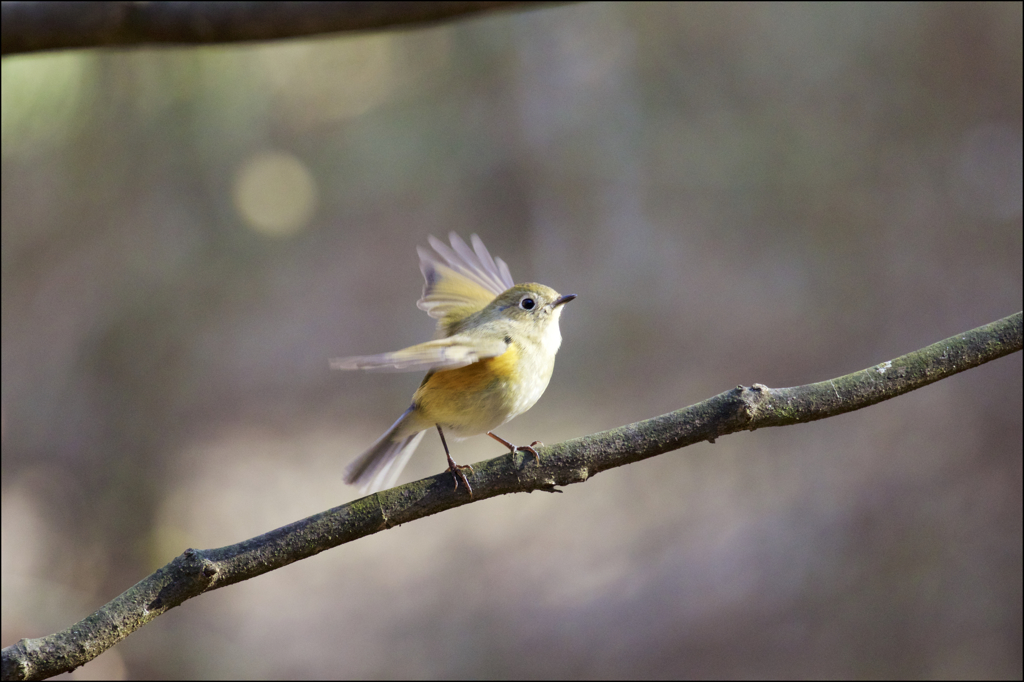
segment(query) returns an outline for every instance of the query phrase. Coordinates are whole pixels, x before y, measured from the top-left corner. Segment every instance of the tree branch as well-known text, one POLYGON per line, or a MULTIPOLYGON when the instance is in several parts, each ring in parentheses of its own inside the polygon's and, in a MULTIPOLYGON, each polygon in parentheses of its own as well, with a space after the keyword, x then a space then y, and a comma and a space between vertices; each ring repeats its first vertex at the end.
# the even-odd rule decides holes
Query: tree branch
POLYGON ((409 2, 389 1, 289 2, 4 2, 0 8, 0 51, 3 55, 57 49, 128 45, 219 43, 276 39, 348 31, 356 31, 436 22, 453 17, 507 8, 529 8, 552 3, 505 1, 461 1, 409 2))
POLYGON ((190 549, 80 622, 63 631, 38 639, 24 639, 2 650, 2 680, 41 679, 77 668, 163 613, 200 594, 246 580, 367 535, 456 507, 507 493, 547 490, 583 481, 603 471, 734 432, 813 421, 867 407, 1017 351, 1024 345, 1024 316, 1019 313, 843 377, 799 387, 774 389, 755 383, 751 388, 741 386, 689 407, 659 417, 539 449, 543 460, 537 466, 531 456, 505 455, 474 465, 474 498, 453 489, 450 475, 446 472, 356 500, 234 545, 210 550, 190 549))

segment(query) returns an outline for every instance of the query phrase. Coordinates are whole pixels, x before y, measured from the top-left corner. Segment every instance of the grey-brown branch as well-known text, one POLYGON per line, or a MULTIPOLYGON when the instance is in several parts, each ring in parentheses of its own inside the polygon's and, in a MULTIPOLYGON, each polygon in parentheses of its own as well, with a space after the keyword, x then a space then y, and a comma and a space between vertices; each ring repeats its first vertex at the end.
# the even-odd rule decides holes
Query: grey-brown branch
POLYGON ((210 550, 190 549, 83 620, 60 632, 38 639, 24 639, 2 650, 2 680, 41 679, 79 667, 145 624, 192 597, 254 577, 359 538, 453 508, 503 494, 544 490, 582 482, 600 472, 738 431, 814 421, 870 406, 1023 349, 1022 312, 949 338, 922 349, 842 377, 800 387, 773 389, 759 384, 735 388, 684 409, 633 424, 539 449, 541 460, 538 466, 532 456, 515 453, 474 464, 474 496, 453 488, 448 471, 353 501, 237 544, 210 550))

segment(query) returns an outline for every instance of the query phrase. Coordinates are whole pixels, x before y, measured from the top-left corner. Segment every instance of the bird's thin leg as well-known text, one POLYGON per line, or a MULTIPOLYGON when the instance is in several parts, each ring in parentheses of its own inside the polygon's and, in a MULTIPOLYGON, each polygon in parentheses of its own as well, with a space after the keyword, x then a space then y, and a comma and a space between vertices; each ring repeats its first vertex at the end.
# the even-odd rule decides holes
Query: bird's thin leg
POLYGON ((517 451, 528 452, 534 456, 536 463, 539 463, 539 456, 533 446, 538 445, 544 445, 539 441, 535 441, 529 446, 517 446, 502 438, 492 432, 487 432, 487 435, 509 448, 511 453, 513 454, 517 451))
POLYGON ((449 466, 449 470, 452 474, 455 481, 455 491, 459 488, 460 479, 464 485, 472 498, 472 489, 463 471, 464 469, 468 469, 472 472, 475 473, 470 465, 458 465, 451 456, 440 424, 435 424, 442 442, 446 455, 449 466))

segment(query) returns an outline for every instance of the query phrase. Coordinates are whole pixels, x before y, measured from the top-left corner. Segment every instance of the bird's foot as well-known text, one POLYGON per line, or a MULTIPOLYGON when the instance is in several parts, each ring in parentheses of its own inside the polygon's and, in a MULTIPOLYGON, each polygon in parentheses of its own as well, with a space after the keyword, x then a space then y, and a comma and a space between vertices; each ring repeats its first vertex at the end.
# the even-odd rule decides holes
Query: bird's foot
POLYGON ((543 443, 539 441, 535 441, 528 446, 517 446, 491 432, 487 432, 488 435, 497 441, 501 443, 510 449, 510 453, 513 454, 517 451, 527 452, 533 455, 535 459, 535 462, 539 464, 539 455, 533 447, 539 445, 543 447, 543 443))

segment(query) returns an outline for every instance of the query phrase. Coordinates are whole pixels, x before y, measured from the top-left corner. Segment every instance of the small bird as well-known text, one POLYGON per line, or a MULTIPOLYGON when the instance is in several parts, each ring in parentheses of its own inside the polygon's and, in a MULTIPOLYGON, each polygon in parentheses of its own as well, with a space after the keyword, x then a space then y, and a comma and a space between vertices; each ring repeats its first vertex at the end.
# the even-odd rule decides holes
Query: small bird
POLYGON ((472 250, 455 232, 451 232, 451 248, 432 236, 427 239, 436 253, 417 247, 425 283, 418 307, 437 320, 437 339, 384 354, 331 359, 331 368, 345 370, 428 371, 405 413, 374 443, 345 469, 345 483, 360 485, 364 494, 392 486, 428 428, 437 427, 457 491, 461 480, 471 497, 473 491, 463 471, 472 467, 456 464, 449 453, 444 432, 462 437, 486 433, 514 452, 529 452, 539 462, 535 446, 515 446, 492 431, 534 406, 549 384, 561 338, 558 321, 564 304, 576 298, 576 294, 562 295, 548 287, 537 283, 515 284, 506 265, 500 258, 492 258, 478 235, 471 235, 472 250))

